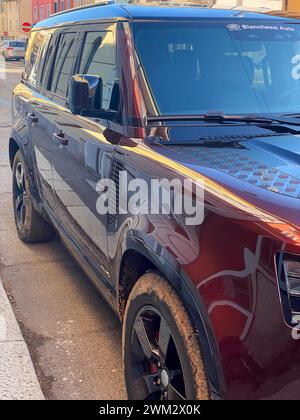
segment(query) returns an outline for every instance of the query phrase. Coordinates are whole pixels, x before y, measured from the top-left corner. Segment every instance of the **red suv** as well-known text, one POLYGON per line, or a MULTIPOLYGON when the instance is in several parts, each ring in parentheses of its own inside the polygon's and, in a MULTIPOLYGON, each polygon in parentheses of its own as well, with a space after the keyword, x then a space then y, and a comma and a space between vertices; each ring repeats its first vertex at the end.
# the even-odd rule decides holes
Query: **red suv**
POLYGON ((153 400, 182 399, 300 399, 300 51, 300 22, 289 18, 242 11, 183 7, 148 7, 107 3, 55 15, 35 25, 28 44, 22 81, 13 92, 12 127, 9 147, 13 178, 13 203, 18 234, 23 241, 32 242, 50 240, 55 228, 70 251, 118 314, 123 325, 123 350, 128 398, 153 400))

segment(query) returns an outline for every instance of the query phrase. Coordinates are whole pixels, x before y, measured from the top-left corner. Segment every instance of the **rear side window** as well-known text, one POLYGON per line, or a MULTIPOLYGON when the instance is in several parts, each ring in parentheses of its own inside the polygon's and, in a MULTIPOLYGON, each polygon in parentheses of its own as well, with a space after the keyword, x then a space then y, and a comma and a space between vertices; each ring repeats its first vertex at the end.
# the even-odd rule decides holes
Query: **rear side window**
POLYGON ((71 33, 64 33, 60 35, 56 58, 53 70, 53 75, 52 79, 51 90, 61 96, 66 97, 67 93, 68 85, 70 77, 73 75, 74 65, 75 59, 77 54, 76 43, 76 31, 71 33))
POLYGON ((47 51, 45 53, 45 57, 43 70, 41 75, 40 86, 45 89, 49 90, 51 86, 51 76, 54 64, 56 49, 57 37, 53 34, 50 41, 48 45, 47 51))
POLYGON ((28 77, 28 81, 31 85, 36 86, 40 85, 40 80, 43 72, 43 68, 45 61, 46 53, 49 42, 51 38, 51 32, 45 31, 43 31, 42 37, 42 41, 39 47, 36 58, 32 66, 31 72, 30 73, 28 77))
POLYGON ((93 32, 86 32, 85 37, 84 44, 80 64, 79 73, 81 74, 96 75, 101 77, 103 81, 103 95, 102 108, 117 110, 119 103, 119 97, 118 92, 119 88, 116 71, 116 48, 113 31, 107 31, 103 32, 99 31, 95 31, 93 32))
POLYGON ((32 85, 36 86, 38 82, 38 70, 40 62, 42 55, 42 51, 45 47, 45 43, 46 43, 49 37, 49 31, 42 30, 44 31, 34 31, 32 34, 27 47, 25 58, 25 62, 23 75, 23 79, 27 81, 32 85))

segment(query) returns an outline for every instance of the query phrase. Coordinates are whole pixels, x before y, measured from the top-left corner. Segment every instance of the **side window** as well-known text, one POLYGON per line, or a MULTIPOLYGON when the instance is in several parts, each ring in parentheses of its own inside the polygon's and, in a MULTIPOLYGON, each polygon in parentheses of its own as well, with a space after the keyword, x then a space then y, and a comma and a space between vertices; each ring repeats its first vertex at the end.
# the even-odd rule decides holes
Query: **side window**
POLYGON ((77 54, 76 43, 76 31, 71 33, 64 33, 60 35, 56 58, 53 70, 53 74, 51 87, 51 91, 55 92, 61 96, 65 97, 67 96, 67 92, 69 80, 73 73, 75 59, 77 54))
POLYGON ((51 32, 47 31, 41 31, 40 33, 41 37, 41 41, 38 52, 32 67, 30 74, 28 78, 28 82, 32 85, 35 86, 39 85, 40 80, 42 73, 43 68, 45 61, 46 54, 48 45, 51 38, 51 32))
POLYGON ((45 57, 44 66, 41 77, 40 84, 41 87, 47 90, 49 90, 51 86, 51 77, 55 59, 56 53, 56 46, 57 36, 53 35, 48 45, 48 49, 47 49, 45 57))
POLYGON ((47 37, 47 31, 34 31, 32 34, 27 47, 25 58, 25 62, 23 75, 23 79, 34 85, 38 84, 37 83, 37 67, 38 57, 42 48, 44 47, 45 41, 47 37))
POLYGON ((114 37, 114 33, 111 31, 94 31, 92 32, 86 32, 85 37, 84 44, 80 63, 79 72, 81 74, 96 75, 101 77, 103 81, 103 93, 102 108, 104 109, 119 110, 119 86, 117 78, 116 53, 116 47, 114 37))

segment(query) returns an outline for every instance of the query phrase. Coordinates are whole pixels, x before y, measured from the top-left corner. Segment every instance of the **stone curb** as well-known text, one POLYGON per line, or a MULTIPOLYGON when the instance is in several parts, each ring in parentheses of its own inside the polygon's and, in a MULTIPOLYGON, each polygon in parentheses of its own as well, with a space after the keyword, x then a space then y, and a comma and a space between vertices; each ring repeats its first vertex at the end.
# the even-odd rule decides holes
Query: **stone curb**
POLYGON ((33 364, 26 344, 16 319, 0 278, 0 400, 45 400, 35 372, 33 364))

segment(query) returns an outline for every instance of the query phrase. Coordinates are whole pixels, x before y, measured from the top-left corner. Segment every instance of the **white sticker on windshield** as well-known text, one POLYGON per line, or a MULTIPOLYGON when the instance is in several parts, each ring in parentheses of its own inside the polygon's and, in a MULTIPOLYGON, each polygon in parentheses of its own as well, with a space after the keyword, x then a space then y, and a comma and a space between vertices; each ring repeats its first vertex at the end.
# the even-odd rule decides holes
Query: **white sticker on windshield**
POLYGON ((282 25, 259 25, 239 24, 232 23, 227 25, 227 29, 230 31, 251 30, 259 30, 276 31, 280 31, 295 32, 295 28, 290 26, 282 25))
POLYGON ((230 24, 228 26, 227 24, 227 28, 230 30, 228 31, 237 31, 242 30, 241 25, 237 24, 230 24))

